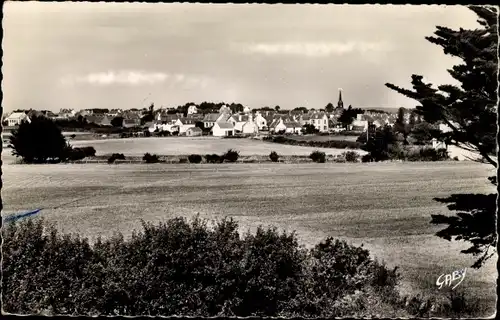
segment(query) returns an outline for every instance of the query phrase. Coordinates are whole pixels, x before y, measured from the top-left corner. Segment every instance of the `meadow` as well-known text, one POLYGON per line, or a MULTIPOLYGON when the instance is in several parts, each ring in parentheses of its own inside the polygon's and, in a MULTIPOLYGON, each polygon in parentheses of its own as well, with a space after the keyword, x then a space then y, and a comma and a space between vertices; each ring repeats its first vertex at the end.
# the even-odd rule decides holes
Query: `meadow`
POLYGON ((355 141, 358 139, 359 135, 348 135, 336 134, 332 134, 330 135, 294 135, 288 136, 288 138, 299 141, 330 141, 334 140, 347 141, 355 141))
MULTIPOLYGON (((3 165, 3 187, 4 215, 42 208, 40 215, 57 226, 63 232, 77 232, 92 239, 99 235, 108 236, 118 231, 130 236, 133 229, 140 227, 140 219, 155 222, 177 216, 192 217, 197 214, 208 219, 230 216, 239 221, 243 231, 262 225, 272 225, 284 230, 295 231, 303 245, 310 246, 329 236, 342 238, 356 245, 364 244, 374 256, 385 261, 391 266, 399 266, 403 277, 401 289, 405 293, 424 293, 429 296, 445 295, 434 285, 438 276, 472 265, 472 258, 459 253, 467 245, 443 240, 434 235, 441 227, 429 224, 431 213, 451 214, 446 207, 434 201, 433 197, 444 197, 453 193, 487 193, 495 191, 485 178, 495 173, 489 166, 470 162, 440 162, 436 163, 300 164, 179 164, 173 165, 119 164, 3 165)), ((495 306, 496 267, 493 259, 481 270, 467 269, 467 275, 460 287, 471 297, 481 300, 482 309, 492 312, 495 306)))
MULTIPOLYGON (((287 145, 277 144, 254 139, 226 139, 214 137, 152 137, 148 138, 105 139, 101 140, 72 141, 70 142, 74 147, 89 146, 93 146, 96 150, 98 155, 103 155, 115 153, 122 153, 126 156, 142 156, 147 152, 162 155, 187 155, 195 153, 203 155, 215 153, 220 154, 225 152, 229 149, 235 149, 239 151, 241 155, 249 156, 254 155, 269 155, 271 151, 275 151, 281 155, 309 155, 312 151, 317 150, 323 151, 328 155, 335 155, 340 154, 347 150, 326 148, 317 148, 287 145)), ((360 149, 359 153, 364 153, 360 149)))

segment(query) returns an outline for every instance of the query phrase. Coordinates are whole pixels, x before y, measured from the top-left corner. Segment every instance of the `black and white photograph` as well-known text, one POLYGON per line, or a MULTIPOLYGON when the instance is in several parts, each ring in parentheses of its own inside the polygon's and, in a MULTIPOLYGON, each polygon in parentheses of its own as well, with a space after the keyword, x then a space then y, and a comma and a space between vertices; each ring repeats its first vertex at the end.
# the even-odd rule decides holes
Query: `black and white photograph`
POLYGON ((498 46, 498 5, 275 4, 5 1, 3 5, 1 136, 1 315, 92 316, 344 318, 495 318, 497 301, 498 46))

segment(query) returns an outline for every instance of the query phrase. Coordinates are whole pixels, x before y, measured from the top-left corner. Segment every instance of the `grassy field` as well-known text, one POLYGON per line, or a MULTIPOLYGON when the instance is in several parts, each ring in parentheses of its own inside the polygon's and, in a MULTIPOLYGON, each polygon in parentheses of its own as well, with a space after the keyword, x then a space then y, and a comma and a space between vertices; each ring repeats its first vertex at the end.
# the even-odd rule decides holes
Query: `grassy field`
POLYGON ((269 155, 270 151, 275 151, 281 155, 309 155, 312 151, 317 150, 323 151, 327 154, 335 155, 346 151, 341 149, 321 148, 315 148, 277 144, 251 139, 225 139, 210 137, 168 137, 164 138, 155 137, 151 138, 136 138, 95 140, 83 141, 72 141, 71 144, 76 147, 83 146, 92 146, 97 150, 97 155, 101 155, 115 153, 123 153, 126 157, 127 155, 134 156, 143 155, 147 152, 162 155, 188 155, 194 153, 204 155, 210 153, 215 153, 219 154, 225 152, 231 148, 238 150, 241 155, 269 155))
POLYGON ((317 135, 309 135, 301 136, 295 135, 287 136, 287 139, 288 138, 299 141, 330 141, 334 140, 351 141, 356 141, 359 136, 349 135, 340 135, 342 134, 335 135, 331 134, 333 135, 323 135, 325 136, 317 135))
MULTIPOLYGON (((390 266, 399 266, 403 277, 402 290, 406 293, 425 293, 429 296, 444 295, 434 284, 438 276, 471 265, 473 261, 458 252, 465 245, 440 239, 433 235, 440 228, 429 224, 431 213, 449 213, 448 209, 431 199, 455 193, 485 193, 495 191, 485 178, 495 173, 489 166, 467 162, 442 162, 436 163, 307 164, 291 165, 285 164, 157 165, 5 165, 3 177, 4 215, 43 207, 40 215, 53 222, 64 232, 77 232, 93 238, 99 235, 108 236, 118 231, 130 236, 132 229, 140 227, 140 219, 154 222, 176 216, 192 217, 198 213, 205 218, 235 217, 245 230, 254 229, 259 224, 276 226, 289 231, 295 230, 304 245, 313 245, 328 236, 343 238, 356 245, 364 244, 377 258, 385 260, 390 266)), ((460 287, 473 297, 481 300, 482 308, 490 314, 495 306, 496 261, 490 261, 482 270, 468 269, 466 278, 460 287)))

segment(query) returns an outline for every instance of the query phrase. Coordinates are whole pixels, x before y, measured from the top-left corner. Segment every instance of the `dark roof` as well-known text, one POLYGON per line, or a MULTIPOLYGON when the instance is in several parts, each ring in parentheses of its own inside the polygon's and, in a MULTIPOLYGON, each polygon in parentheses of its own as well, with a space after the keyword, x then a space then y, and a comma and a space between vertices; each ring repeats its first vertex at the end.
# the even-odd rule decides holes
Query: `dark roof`
POLYGON ((284 122, 284 125, 288 128, 300 128, 301 126, 298 122, 294 121, 290 122, 284 122))
POLYGON ((124 119, 123 122, 127 124, 134 124, 139 123, 139 119, 124 119))
POLYGON ((209 113, 205 115, 203 121, 210 122, 214 122, 219 118, 220 114, 216 113, 209 113))
POLYGON ((233 129, 234 127, 234 125, 232 123, 228 122, 217 122, 216 125, 217 125, 222 129, 233 129))
POLYGON ((189 130, 193 131, 202 132, 202 129, 198 127, 194 127, 186 129, 189 130))
POLYGON ((186 125, 187 124, 195 124, 195 120, 194 119, 184 118, 179 118, 179 119, 182 123, 182 124, 186 125))

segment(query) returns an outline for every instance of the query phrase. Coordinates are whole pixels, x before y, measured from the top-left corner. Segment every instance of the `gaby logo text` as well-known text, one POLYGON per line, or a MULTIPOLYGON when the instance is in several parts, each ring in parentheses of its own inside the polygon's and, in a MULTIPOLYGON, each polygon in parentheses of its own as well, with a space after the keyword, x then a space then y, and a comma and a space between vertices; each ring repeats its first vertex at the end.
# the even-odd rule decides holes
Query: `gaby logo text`
POLYGON ((436 282, 436 284, 439 288, 440 290, 443 286, 447 286, 449 287, 453 285, 452 290, 456 288, 464 279, 466 274, 466 268, 463 269, 454 271, 450 274, 443 274, 439 276, 436 282))

